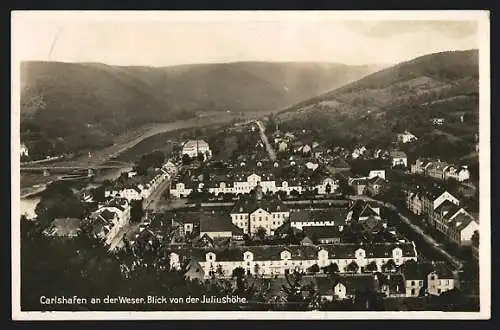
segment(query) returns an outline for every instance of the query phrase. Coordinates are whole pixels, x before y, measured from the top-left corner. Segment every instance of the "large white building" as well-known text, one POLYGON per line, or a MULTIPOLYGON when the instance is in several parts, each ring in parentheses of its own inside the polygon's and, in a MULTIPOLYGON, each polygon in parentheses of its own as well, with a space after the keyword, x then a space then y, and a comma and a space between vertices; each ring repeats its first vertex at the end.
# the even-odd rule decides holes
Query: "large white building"
POLYGON ((129 202, 133 200, 139 200, 149 198, 150 196, 161 184, 170 179, 170 175, 165 169, 160 169, 148 182, 142 183, 135 185, 130 185, 118 187, 110 187, 105 190, 105 197, 118 198, 126 198, 129 202))
POLYGON ((231 219, 233 224, 242 229, 245 234, 253 235, 257 233, 260 228, 264 228, 267 235, 274 235, 274 231, 284 223, 289 218, 290 213, 282 203, 276 199, 268 200, 258 196, 259 192, 256 192, 255 198, 240 199, 233 207, 230 213, 231 219))
MULTIPOLYGON (((398 266, 410 260, 417 261, 417 253, 414 243, 378 243, 369 245, 355 244, 313 245, 271 246, 248 246, 232 247, 222 251, 201 249, 194 249, 185 253, 190 255, 191 259, 198 262, 203 269, 205 277, 209 277, 219 269, 223 273, 218 276, 231 277, 234 269, 240 267, 244 269, 247 274, 260 275, 268 277, 277 276, 283 276, 287 273, 294 271, 304 273, 311 267, 316 265, 320 268, 327 267, 331 264, 337 264, 340 273, 345 273, 354 268, 360 273, 366 265, 374 262, 379 270, 383 265, 391 260, 398 266), (352 267, 353 263, 357 266, 352 267)), ((171 267, 179 270, 182 252, 177 251, 170 253, 171 267)))
POLYGON ((479 225, 476 219, 468 212, 463 208, 447 200, 436 208, 431 219, 433 226, 447 237, 451 241, 459 245, 471 245, 472 243, 471 239, 475 231, 479 230, 479 225))
POLYGON ((205 156, 205 160, 210 159, 212 156, 212 152, 210 148, 208 143, 203 140, 188 140, 183 146, 182 150, 181 155, 187 155, 192 158, 196 158, 200 153, 204 155, 205 156))
MULTIPOLYGON (((316 190, 319 195, 323 194, 334 193, 339 187, 339 181, 328 177, 316 181, 310 180, 296 180, 292 179, 288 180, 284 180, 276 179, 272 173, 264 173, 262 174, 252 173, 248 175, 229 175, 215 179, 207 183, 206 187, 209 193, 216 195, 223 194, 245 194, 250 193, 259 183, 264 193, 269 193, 285 192, 288 196, 293 191, 300 193, 310 189, 316 190)), ((193 190, 199 190, 205 185, 202 183, 200 184, 184 182, 175 182, 170 191, 171 196, 178 197, 185 197, 190 194, 193 190)))

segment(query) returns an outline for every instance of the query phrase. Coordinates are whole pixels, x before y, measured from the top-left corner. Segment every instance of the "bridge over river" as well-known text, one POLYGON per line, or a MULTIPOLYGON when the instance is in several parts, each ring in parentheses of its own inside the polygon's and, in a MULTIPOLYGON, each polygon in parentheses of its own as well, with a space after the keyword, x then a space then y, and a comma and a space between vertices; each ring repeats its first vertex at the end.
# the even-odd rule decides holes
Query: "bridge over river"
POLYGON ((33 166, 34 165, 21 166, 20 171, 26 173, 42 173, 46 176, 54 173, 67 174, 74 174, 78 173, 87 172, 87 176, 93 176, 96 172, 96 171, 108 169, 119 169, 132 168, 134 165, 130 163, 118 161, 109 161, 102 164, 90 164, 86 165, 81 163, 73 165, 59 164, 48 164, 33 166))

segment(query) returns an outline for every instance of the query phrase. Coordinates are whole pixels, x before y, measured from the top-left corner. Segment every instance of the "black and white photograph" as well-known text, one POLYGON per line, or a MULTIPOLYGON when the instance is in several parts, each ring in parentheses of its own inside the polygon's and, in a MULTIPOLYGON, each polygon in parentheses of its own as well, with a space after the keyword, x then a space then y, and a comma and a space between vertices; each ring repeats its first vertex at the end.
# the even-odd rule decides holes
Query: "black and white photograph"
POLYGON ((488 11, 426 11, 12 11, 11 203, 12 207, 12 316, 13 320, 225 319, 490 319, 490 260, 490 24, 488 11))

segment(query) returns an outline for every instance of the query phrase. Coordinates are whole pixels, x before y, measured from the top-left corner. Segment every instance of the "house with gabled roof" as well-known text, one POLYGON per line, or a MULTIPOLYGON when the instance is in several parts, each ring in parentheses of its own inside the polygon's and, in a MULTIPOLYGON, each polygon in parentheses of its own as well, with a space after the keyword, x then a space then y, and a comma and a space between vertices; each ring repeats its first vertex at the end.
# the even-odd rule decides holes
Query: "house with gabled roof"
POLYGON ((459 200, 446 190, 445 188, 438 185, 433 185, 426 187, 422 186, 418 186, 407 191, 406 205, 411 212, 418 215, 425 215, 432 218, 434 212, 441 204, 447 200, 459 206, 459 200))
POLYGON ((385 273, 377 272, 374 276, 377 282, 377 291, 387 297, 406 297, 405 286, 405 279, 402 274, 394 273, 385 273))
POLYGON ((366 187, 365 189, 367 194, 372 196, 376 196, 381 193, 386 186, 387 185, 387 181, 386 180, 382 178, 377 176, 372 178, 367 179, 366 183, 366 187))
POLYGON ((367 219, 371 217, 376 217, 374 218, 380 219, 380 207, 371 204, 371 203, 360 200, 356 200, 351 206, 348 211, 346 218, 348 222, 362 222, 367 219))
POLYGON ((406 168, 407 166, 407 157, 406 153, 400 150, 394 150, 389 153, 389 154, 391 161, 392 167, 394 167, 401 166, 406 168))
POLYGON ((268 235, 273 235, 275 230, 283 224, 288 219, 290 212, 282 202, 282 201, 275 197, 263 197, 261 193, 260 196, 251 196, 239 199, 235 204, 230 212, 230 216, 233 224, 242 229, 245 234, 254 235, 261 227, 265 229, 268 235))
POLYGON ((364 245, 360 244, 341 244, 307 245, 237 246, 228 247, 223 249, 193 249, 184 252, 192 260, 198 261, 205 271, 205 277, 208 278, 215 269, 222 269, 224 274, 230 276, 235 268, 242 267, 247 274, 256 274, 256 272, 265 277, 283 276, 287 273, 294 271, 305 274, 309 268, 316 264, 320 269, 334 263, 338 266, 340 273, 353 272, 352 264, 356 265, 355 269, 358 274, 368 263, 375 262, 378 268, 391 260, 396 266, 408 261, 417 259, 417 252, 414 243, 376 243, 364 245))
POLYGON ((308 226, 322 227, 333 226, 337 227, 341 231, 346 224, 346 219, 348 211, 346 208, 331 208, 326 210, 302 210, 291 212, 289 217, 291 226, 298 229, 302 230, 303 227, 308 226))
POLYGON ((449 239, 459 245, 471 245, 473 236, 475 231, 479 230, 479 224, 476 219, 467 213, 462 213, 457 215, 447 222, 447 230, 446 234, 449 239))
POLYGON ((232 223, 231 218, 228 216, 220 214, 209 215, 207 214, 200 214, 200 236, 206 235, 213 239, 220 238, 226 238, 243 239, 243 231, 232 223))
POLYGON ((452 271, 452 269, 444 262, 434 262, 432 265, 432 270, 427 276, 427 290, 428 294, 433 295, 440 295, 445 292, 451 290, 455 288, 455 276, 452 271))
POLYGON ((338 226, 303 226, 302 229, 305 235, 305 238, 307 238, 314 244, 329 244, 340 243, 341 239, 341 231, 338 226))

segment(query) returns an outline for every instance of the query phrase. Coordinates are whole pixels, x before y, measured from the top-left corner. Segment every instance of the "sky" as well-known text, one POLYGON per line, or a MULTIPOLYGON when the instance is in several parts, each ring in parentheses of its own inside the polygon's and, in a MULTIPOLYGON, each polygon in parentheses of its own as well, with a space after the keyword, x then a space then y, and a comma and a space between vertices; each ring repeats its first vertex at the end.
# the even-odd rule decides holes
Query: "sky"
POLYGON ((369 64, 394 64, 423 55, 440 51, 474 49, 479 48, 478 27, 478 18, 485 18, 476 12, 448 13, 426 13, 390 12, 385 15, 380 14, 325 12, 160 12, 151 13, 53 12, 18 12, 13 15, 12 44, 13 54, 16 60, 30 60, 80 62, 98 62, 113 65, 168 66, 181 64, 247 61, 299 62, 334 62, 354 65, 369 64))

